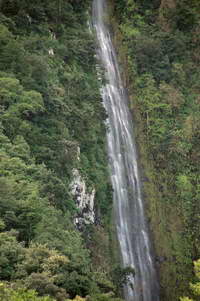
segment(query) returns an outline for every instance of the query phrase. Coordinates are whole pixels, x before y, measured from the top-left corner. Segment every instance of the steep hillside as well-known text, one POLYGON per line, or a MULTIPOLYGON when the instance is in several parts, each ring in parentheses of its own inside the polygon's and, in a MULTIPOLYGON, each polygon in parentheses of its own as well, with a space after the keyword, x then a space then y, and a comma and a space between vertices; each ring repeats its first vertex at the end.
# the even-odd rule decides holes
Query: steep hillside
POLYGON ((200 202, 199 162, 200 156, 200 111, 199 88, 200 75, 199 68, 200 62, 199 58, 200 48, 199 1, 181 0, 177 1, 167 0, 160 1, 130 0, 116 0, 111 2, 115 7, 113 26, 114 36, 118 49, 118 55, 121 62, 125 67, 123 77, 130 96, 130 105, 137 123, 136 131, 142 169, 145 174, 143 178, 146 203, 148 208, 148 215, 154 239, 155 248, 157 256, 157 264, 160 275, 162 301, 179 300, 179 297, 190 293, 189 282, 195 280, 193 274, 193 261, 200 258, 200 222, 199 218, 200 202))
POLYGON ((115 300, 121 278, 112 272, 109 250, 109 229, 111 225, 112 191, 108 176, 105 146, 105 128, 104 121, 106 117, 99 92, 101 83, 96 77, 96 63, 94 53, 94 38, 89 29, 88 20, 91 1, 70 0, 66 1, 62 0, 57 1, 1 0, 0 5, 0 179, 0 280, 4 282, 0 287, 0 300, 51 300, 43 296, 49 295, 56 300, 62 301, 79 295, 78 300, 87 296, 92 300, 115 300), (32 289, 37 292, 27 292, 26 289, 32 289))

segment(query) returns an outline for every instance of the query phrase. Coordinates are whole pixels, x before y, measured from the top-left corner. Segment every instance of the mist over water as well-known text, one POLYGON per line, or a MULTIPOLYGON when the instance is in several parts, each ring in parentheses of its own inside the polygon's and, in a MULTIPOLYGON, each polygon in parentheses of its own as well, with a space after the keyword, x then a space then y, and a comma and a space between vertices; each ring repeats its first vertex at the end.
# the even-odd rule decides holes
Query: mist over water
POLYGON ((133 122, 129 111, 127 95, 123 86, 119 71, 116 55, 112 43, 108 26, 106 23, 108 19, 106 0, 93 0, 93 26, 96 32, 98 44, 97 53, 100 62, 105 70, 105 76, 107 80, 107 84, 101 90, 105 108, 108 114, 108 121, 109 130, 107 134, 108 153, 111 178, 113 189, 115 216, 117 229, 117 233, 121 251, 123 266, 132 266, 135 270, 135 277, 131 279, 134 287, 129 286, 124 288, 124 292, 126 300, 131 301, 159 301, 159 287, 153 262, 148 232, 144 214, 144 209, 138 172, 137 157, 133 132, 133 122))

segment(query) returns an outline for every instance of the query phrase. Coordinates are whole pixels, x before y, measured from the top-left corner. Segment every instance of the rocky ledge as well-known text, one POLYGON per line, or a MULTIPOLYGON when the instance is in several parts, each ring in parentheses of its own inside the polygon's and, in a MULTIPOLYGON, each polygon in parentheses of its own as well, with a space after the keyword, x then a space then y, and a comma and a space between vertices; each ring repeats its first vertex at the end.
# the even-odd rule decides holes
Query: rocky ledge
POLYGON ((83 229, 84 226, 88 224, 93 224, 95 221, 94 198, 95 200, 95 190, 96 189, 92 188, 90 193, 86 186, 86 182, 80 174, 79 170, 77 169, 73 169, 72 173, 73 175, 73 179, 70 185, 70 189, 78 211, 75 217, 74 218, 74 222, 76 226, 79 230, 83 229))

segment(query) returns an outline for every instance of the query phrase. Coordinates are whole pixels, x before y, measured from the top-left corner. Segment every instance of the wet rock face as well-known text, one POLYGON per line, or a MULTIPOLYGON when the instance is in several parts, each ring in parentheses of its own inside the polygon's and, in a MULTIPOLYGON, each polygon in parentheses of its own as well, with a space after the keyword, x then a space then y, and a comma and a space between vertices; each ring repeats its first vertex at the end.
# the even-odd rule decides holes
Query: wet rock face
POLYGON ((80 173, 77 169, 73 169, 72 173, 73 175, 73 179, 70 185, 72 195, 76 205, 78 212, 74 218, 74 222, 77 228, 81 230, 85 225, 89 224, 93 224, 95 221, 94 201, 95 195, 95 189, 93 188, 91 192, 88 192, 85 181, 80 174, 80 173))

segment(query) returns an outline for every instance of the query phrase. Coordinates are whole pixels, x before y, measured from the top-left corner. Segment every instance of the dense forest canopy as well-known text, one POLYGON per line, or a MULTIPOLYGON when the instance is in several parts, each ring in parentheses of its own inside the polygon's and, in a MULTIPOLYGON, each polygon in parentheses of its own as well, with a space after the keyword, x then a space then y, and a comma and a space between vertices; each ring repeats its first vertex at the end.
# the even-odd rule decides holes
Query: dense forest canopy
POLYGON ((96 75, 95 40, 88 27, 89 12, 91 1, 69 0, 16 1, 2 0, 0 4, 0 175, 0 279, 4 282, 0 284, 0 300, 18 301, 33 300, 44 301, 57 300, 61 301, 69 299, 85 300, 86 296, 91 300, 117 300, 119 279, 112 277, 108 256, 101 260, 101 265, 97 265, 100 251, 107 252, 109 242, 108 231, 112 202, 112 192, 108 176, 105 146, 105 127, 104 122, 106 115, 101 100, 99 89, 101 84, 96 75), (81 233, 75 228, 73 220, 77 210, 70 188, 73 168, 77 169, 87 184, 88 189, 95 189, 95 209, 101 221, 96 226, 91 225, 81 233), (95 255, 87 248, 94 244, 95 255))

